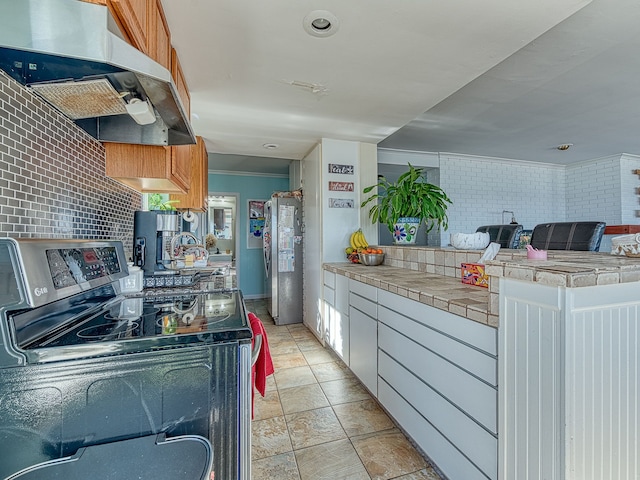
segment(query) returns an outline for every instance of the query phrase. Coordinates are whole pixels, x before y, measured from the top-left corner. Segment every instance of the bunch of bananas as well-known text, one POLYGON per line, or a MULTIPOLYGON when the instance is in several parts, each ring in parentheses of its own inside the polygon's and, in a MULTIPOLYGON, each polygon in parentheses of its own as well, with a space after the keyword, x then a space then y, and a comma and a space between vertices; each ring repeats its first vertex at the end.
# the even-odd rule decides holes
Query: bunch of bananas
POLYGON ((359 229, 351 234, 349 241, 350 247, 355 251, 366 249, 369 245, 361 229, 359 229))

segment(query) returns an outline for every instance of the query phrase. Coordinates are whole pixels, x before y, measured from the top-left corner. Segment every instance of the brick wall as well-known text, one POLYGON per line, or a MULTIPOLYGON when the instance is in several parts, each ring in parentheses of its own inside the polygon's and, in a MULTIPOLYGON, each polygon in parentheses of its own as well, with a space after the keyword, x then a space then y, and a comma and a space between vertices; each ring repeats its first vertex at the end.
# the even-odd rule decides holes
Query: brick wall
MULTIPOLYGON (((442 246, 448 245, 450 233, 461 232, 468 233, 475 232, 477 226, 502 223, 502 210, 514 211, 516 220, 523 225, 525 229, 532 229, 536 224, 551 221, 563 221, 566 217, 566 208, 565 193, 567 181, 564 166, 458 155, 440 154, 440 185, 452 200, 453 204, 448 210, 449 230, 442 234, 442 246)), ((506 224, 511 221, 510 213, 504 216, 506 224)))
POLYGON ((0 236, 38 238, 114 239, 123 241, 127 255, 130 255, 133 235, 133 211, 141 209, 141 195, 105 176, 105 154, 102 145, 53 108, 7 76, 4 72, 0 72, 0 236))

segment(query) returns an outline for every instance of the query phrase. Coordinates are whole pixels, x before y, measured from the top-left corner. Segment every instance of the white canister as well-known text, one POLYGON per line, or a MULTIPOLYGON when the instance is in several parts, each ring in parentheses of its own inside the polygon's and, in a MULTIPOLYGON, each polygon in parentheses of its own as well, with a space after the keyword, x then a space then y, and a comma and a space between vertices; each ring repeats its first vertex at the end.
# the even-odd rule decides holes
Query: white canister
POLYGON ((134 263, 128 263, 128 267, 129 275, 119 280, 122 293, 141 292, 143 288, 143 272, 141 268, 132 264, 134 263))

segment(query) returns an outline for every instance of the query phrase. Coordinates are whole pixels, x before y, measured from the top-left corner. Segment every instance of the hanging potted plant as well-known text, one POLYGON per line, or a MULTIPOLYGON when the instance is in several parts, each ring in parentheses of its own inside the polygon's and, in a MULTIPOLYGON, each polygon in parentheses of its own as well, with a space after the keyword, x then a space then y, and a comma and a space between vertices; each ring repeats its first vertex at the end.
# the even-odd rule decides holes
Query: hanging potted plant
POLYGON ((364 188, 363 193, 367 194, 377 187, 377 192, 369 197, 361 203, 361 208, 373 202, 369 212, 369 217, 373 223, 379 222, 387 225, 394 238, 395 244, 413 244, 420 224, 425 221, 428 233, 436 226, 447 230, 448 226, 447 209, 452 202, 439 186, 428 183, 423 168, 416 168, 409 164, 409 170, 401 175, 396 182, 390 182, 383 176, 379 176, 379 183, 364 188))

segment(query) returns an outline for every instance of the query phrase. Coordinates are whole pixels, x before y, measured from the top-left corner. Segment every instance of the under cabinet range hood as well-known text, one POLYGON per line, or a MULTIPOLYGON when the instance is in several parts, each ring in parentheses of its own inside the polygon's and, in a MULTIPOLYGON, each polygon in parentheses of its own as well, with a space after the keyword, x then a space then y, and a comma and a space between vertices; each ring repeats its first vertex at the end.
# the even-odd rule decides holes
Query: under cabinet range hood
POLYGON ((44 99, 100 141, 155 145, 174 145, 195 144, 195 138, 171 74, 168 70, 123 40, 116 24, 107 7, 76 0, 0 0, 0 69, 44 99))

